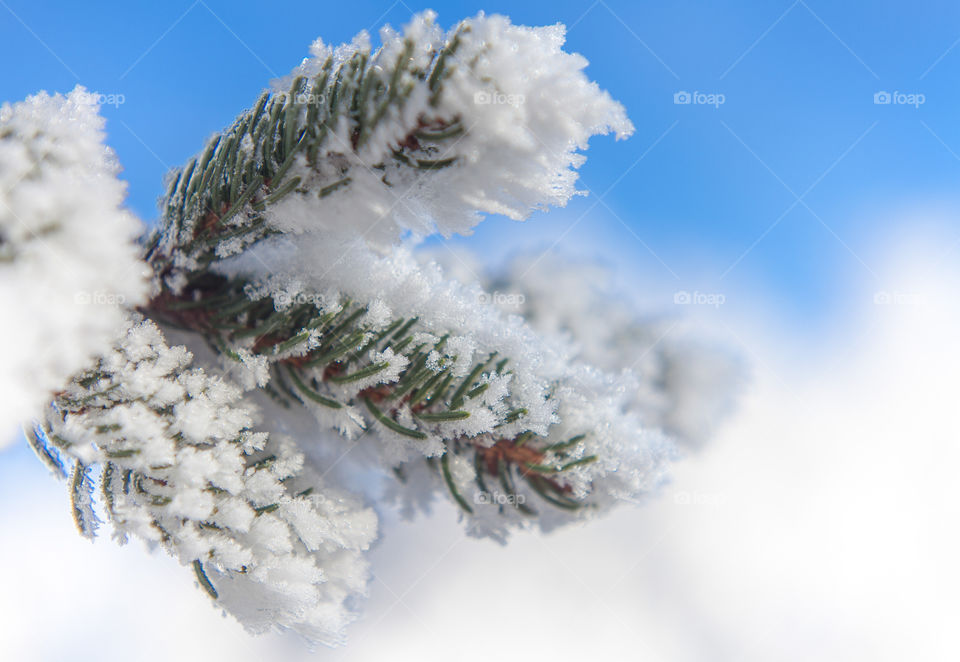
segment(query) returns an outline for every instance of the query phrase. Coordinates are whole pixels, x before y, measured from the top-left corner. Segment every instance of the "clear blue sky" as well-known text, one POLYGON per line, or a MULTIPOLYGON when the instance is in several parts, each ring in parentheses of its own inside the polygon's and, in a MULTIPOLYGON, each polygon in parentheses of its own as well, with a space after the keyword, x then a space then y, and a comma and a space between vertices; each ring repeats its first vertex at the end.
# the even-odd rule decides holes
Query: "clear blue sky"
MULTIPOLYGON (((595 139, 582 180, 596 195, 575 200, 568 209, 535 220, 548 243, 592 242, 677 288, 725 291, 744 283, 758 284, 780 306, 786 319, 816 324, 842 306, 847 286, 880 283, 869 247, 902 231, 895 210, 928 207, 957 209, 960 169, 960 5, 950 2, 678 2, 572 1, 432 2, 445 26, 480 10, 505 13, 522 24, 566 23, 569 27, 568 47, 590 59, 589 75, 625 104, 638 130, 626 143, 595 139), (721 106, 674 104, 678 91, 725 95, 721 106), (874 104, 875 92, 923 94, 922 105, 874 104)), ((1 99, 16 100, 40 89, 67 91, 78 82, 102 93, 124 95, 124 104, 105 108, 110 141, 125 168, 132 208, 145 219, 153 219, 163 173, 195 152, 210 133, 226 125, 274 75, 284 74, 302 58, 314 37, 337 43, 387 22, 397 26, 422 7, 406 0, 277 3, 176 0, 161 3, 1 1, 0 8, 1 99)), ((500 244, 515 230, 494 219, 478 233, 477 243, 500 244)))

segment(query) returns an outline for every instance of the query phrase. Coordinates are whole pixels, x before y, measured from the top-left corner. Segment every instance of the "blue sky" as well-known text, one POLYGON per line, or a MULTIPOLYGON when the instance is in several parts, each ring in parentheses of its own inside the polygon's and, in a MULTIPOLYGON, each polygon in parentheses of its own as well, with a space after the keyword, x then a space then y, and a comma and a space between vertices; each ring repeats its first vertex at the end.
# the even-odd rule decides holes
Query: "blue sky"
MULTIPOLYGON (((960 96, 956 82, 960 68, 960 7, 954 3, 830 2, 635 2, 588 0, 514 3, 432 2, 446 26, 479 10, 507 13, 519 24, 568 24, 568 48, 590 59, 589 75, 625 104, 638 130, 628 142, 595 138, 581 182, 593 193, 522 228, 494 218, 469 241, 483 249, 538 242, 561 250, 602 252, 627 275, 656 282, 657 301, 678 288, 714 292, 762 291, 789 324, 827 325, 853 290, 888 288, 871 247, 909 231, 901 211, 920 207, 944 210, 944 238, 960 235, 950 218, 957 205, 960 163, 960 96), (679 91, 724 96, 720 106, 673 103, 679 91), (883 91, 923 97, 897 97, 922 103, 874 104, 874 94, 883 91)), ((105 107, 110 144, 116 149, 130 183, 129 204, 143 219, 152 220, 164 170, 186 160, 210 133, 226 125, 274 75, 283 75, 302 58, 314 37, 337 43, 387 22, 400 25, 419 7, 407 1, 254 3, 187 0, 162 3, 95 2, 80 3, 1 0, 0 7, 0 56, 7 64, 0 86, 0 99, 17 100, 40 89, 66 91, 78 83, 105 94, 123 95, 123 104, 105 107)))

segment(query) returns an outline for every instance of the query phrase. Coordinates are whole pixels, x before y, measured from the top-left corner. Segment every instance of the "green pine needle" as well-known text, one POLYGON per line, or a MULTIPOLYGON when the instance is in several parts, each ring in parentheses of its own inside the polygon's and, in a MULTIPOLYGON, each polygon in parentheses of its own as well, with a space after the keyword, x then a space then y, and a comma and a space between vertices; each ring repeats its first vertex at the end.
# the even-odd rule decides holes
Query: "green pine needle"
POLYGON ((451 493, 458 505, 469 514, 473 514, 473 510, 461 494, 455 484, 449 466, 449 451, 441 455, 441 468, 444 479, 451 493))
POLYGON ((195 559, 192 564, 196 576, 201 587, 215 600, 219 597, 218 593, 206 574, 200 561, 195 559))
POLYGON ((377 421, 381 423, 386 427, 402 435, 417 439, 426 439, 427 435, 420 431, 402 426, 391 418, 387 416, 376 407, 370 398, 364 398, 364 402, 368 409, 377 421))
POLYGON ((466 419, 470 416, 469 412, 462 410, 455 410, 457 411, 435 412, 437 413, 422 412, 413 414, 418 418, 427 422, 441 422, 466 419))
POLYGON ((341 403, 321 395, 312 389, 304 383, 293 367, 289 367, 289 373, 295 385, 300 391, 305 396, 311 400, 318 403, 331 408, 338 409, 342 407, 341 403))

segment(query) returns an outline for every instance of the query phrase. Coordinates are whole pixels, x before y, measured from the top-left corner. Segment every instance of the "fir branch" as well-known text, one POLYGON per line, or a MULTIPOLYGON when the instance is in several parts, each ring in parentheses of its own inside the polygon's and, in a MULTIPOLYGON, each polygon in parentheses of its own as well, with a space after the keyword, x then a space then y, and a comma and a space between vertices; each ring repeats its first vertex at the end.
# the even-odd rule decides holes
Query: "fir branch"
MULTIPOLYGON (((286 93, 264 93, 250 111, 238 117, 226 131, 210 139, 203 153, 174 175, 164 205, 160 227, 156 230, 149 256, 159 274, 170 274, 176 253, 181 253, 202 268, 217 259, 231 241, 230 254, 236 253, 276 232, 266 222, 264 211, 298 189, 302 177, 290 174, 297 159, 302 158, 315 178, 310 187, 321 199, 351 184, 345 152, 360 153, 388 115, 400 116, 416 85, 427 85, 434 100, 439 99, 446 62, 458 51, 460 31, 470 29, 463 24, 444 47, 423 62, 410 56, 415 44, 408 38, 397 58, 386 62, 379 54, 360 49, 336 64, 330 56, 314 77, 296 76, 286 93), (350 136, 348 144, 337 137, 339 133, 350 136)), ((443 169, 457 163, 458 156, 437 158, 464 133, 458 117, 421 115, 404 135, 394 139, 387 151, 392 162, 420 171, 443 169)), ((363 168, 376 170, 385 168, 386 162, 362 163, 363 168)))
MULTIPOLYGON (((223 264, 286 232, 317 233, 332 246, 372 231, 382 218, 401 227, 398 193, 377 197, 398 184, 423 191, 426 217, 434 198, 450 197, 454 206, 436 203, 453 228, 470 228, 479 210, 506 213, 518 218, 545 203, 562 204, 573 192, 570 175, 581 159, 575 153, 593 133, 615 129, 621 137, 633 130, 619 105, 586 84, 576 105, 544 100, 543 91, 574 78, 586 83, 578 63, 548 40, 538 47, 527 32, 500 18, 467 20, 442 37, 427 14, 416 19, 405 35, 391 35, 376 52, 363 45, 329 52, 299 67, 281 89, 266 93, 173 176, 147 256, 161 288, 144 311, 167 324, 200 333, 215 350, 234 361, 264 361, 276 381, 261 385, 277 402, 300 401, 322 421, 349 433, 372 426, 435 450, 438 442, 444 452, 483 454, 498 443, 526 449, 535 456, 502 453, 497 461, 519 476, 553 459, 544 448, 564 441, 544 432, 549 408, 513 393, 507 359, 492 352, 463 373, 455 352, 444 347, 448 332, 433 347, 417 338, 437 328, 414 317, 371 324, 369 301, 346 302, 342 305, 281 304, 245 275, 222 270, 223 264), (528 117, 517 106, 483 103, 490 94, 521 83, 509 71, 491 71, 485 61, 496 52, 519 60, 522 51, 543 64, 523 82, 545 107, 530 117, 545 122, 544 159, 516 149, 517 135, 497 130, 528 117), (459 181, 456 191, 443 182, 459 181)), ((552 479, 569 492, 568 475, 585 478, 579 456, 570 456, 552 479)), ((581 499, 591 491, 580 487, 581 499)))
MULTIPOLYGON (((477 407, 491 380, 505 377, 507 362, 493 353, 477 363, 464 377, 456 377, 453 370, 457 357, 446 352, 446 337, 427 347, 412 342, 418 331, 419 319, 395 319, 377 329, 365 321, 368 307, 348 301, 335 310, 323 310, 309 303, 277 311, 271 295, 248 300, 248 283, 208 274, 203 286, 155 301, 153 314, 177 327, 190 328, 216 340, 211 344, 224 354, 237 355, 248 347, 278 367, 292 382, 296 399, 309 406, 312 402, 332 411, 360 404, 369 414, 369 423, 416 441, 439 436, 449 454, 473 454, 482 460, 476 466, 487 467, 490 477, 500 476, 501 466, 524 475, 531 471, 554 475, 549 480, 563 493, 563 473, 596 458, 574 458, 563 464, 546 464, 549 452, 555 453, 585 438, 583 434, 562 441, 535 435, 525 428, 507 438, 486 433, 468 437, 458 432, 448 433, 444 426, 470 418, 471 412, 462 408, 467 402, 477 407), (385 373, 390 362, 375 358, 371 351, 392 351, 407 366, 392 376, 385 373), (427 366, 428 349, 441 355, 435 366, 427 366), (399 412, 409 412, 409 423, 396 420, 399 412)), ((508 392, 496 420, 499 428, 519 421, 527 409, 511 405, 512 397, 508 392)), ((451 490, 451 495, 457 503, 459 495, 451 490)))
POLYGON ((303 465, 303 458, 291 445, 251 429, 251 415, 239 402, 240 390, 189 365, 191 356, 182 348, 169 348, 151 321, 129 327, 121 342, 98 364, 96 381, 89 378, 90 372, 79 374, 57 397, 36 437, 38 445, 48 438, 76 461, 69 481, 73 517, 83 536, 93 538, 98 523, 92 507, 95 466, 100 468, 99 484, 105 511, 119 538, 133 535, 160 544, 184 565, 191 565, 201 588, 227 610, 247 614, 246 594, 271 593, 270 603, 256 607, 270 623, 299 630, 315 639, 336 640, 340 633, 312 617, 309 609, 321 599, 347 614, 346 600, 365 591, 365 576, 332 580, 323 577, 319 569, 333 555, 353 554, 362 568, 359 556, 376 534, 370 515, 350 496, 328 488, 303 465), (351 528, 365 520, 372 525, 365 530, 355 528, 351 543, 336 533, 336 527, 344 525, 319 508, 325 496, 313 493, 321 490, 341 505, 351 528), (301 540, 299 546, 283 545, 284 537, 301 540), (145 390, 131 385, 149 383, 155 390, 145 390), (284 568, 282 577, 271 576, 272 570, 284 568))

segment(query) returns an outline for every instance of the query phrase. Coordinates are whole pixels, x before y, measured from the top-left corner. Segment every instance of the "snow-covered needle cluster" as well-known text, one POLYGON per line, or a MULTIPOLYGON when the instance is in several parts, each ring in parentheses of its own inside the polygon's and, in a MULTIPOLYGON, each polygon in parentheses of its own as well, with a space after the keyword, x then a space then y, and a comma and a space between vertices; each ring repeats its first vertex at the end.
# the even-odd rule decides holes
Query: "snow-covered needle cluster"
MULTIPOLYGON (((28 440, 54 471, 70 478, 74 516, 82 533, 93 536, 100 510, 122 540, 131 535, 161 546, 192 569, 199 586, 250 630, 293 629, 312 641, 339 642, 368 583, 363 552, 376 538, 376 517, 347 467, 380 469, 392 481, 387 500, 420 509, 441 493, 457 504, 469 533, 505 541, 513 529, 549 529, 647 495, 662 482, 678 441, 697 443, 719 416, 733 370, 690 342, 658 345, 659 330, 624 313, 612 319, 603 308, 611 303, 583 289, 584 269, 553 261, 490 279, 454 278, 412 250, 410 237, 467 232, 489 212, 517 218, 569 201, 589 137, 611 132, 623 138, 633 131, 622 107, 586 78, 584 58, 563 52, 563 27, 519 28, 503 17, 479 15, 443 32, 430 12, 415 17, 402 33, 384 28, 376 51, 365 33, 338 49, 315 42, 310 56, 168 179, 160 222, 135 257, 128 214, 118 209, 122 189, 99 141, 99 122, 89 105, 40 96, 2 113, 0 160, 12 160, 30 183, 2 196, 0 248, 14 285, 28 283, 33 268, 62 289, 64 274, 29 243, 62 232, 100 281, 79 281, 92 290, 121 293, 124 300, 88 329, 81 320, 56 332, 79 335, 80 360, 64 364, 38 389, 56 396, 47 411, 25 406, 17 417, 41 419, 28 440), (493 306, 488 292, 506 277, 527 302, 521 311, 493 306), (153 278, 147 298, 135 276, 145 265, 153 278), (38 155, 46 132, 56 132, 50 159, 38 155), (45 105, 57 110, 31 114, 25 109, 45 105), (169 334, 192 347, 169 347, 169 334), (33 157, 11 157, 9 144, 33 157)), ((46 327, 43 305, 35 318, 24 312, 24 328, 46 327)))
POLYGON ((95 366, 77 376, 56 398, 44 424, 30 436, 56 472, 63 472, 65 459, 73 460, 70 479, 74 517, 80 532, 92 538, 99 522, 91 506, 91 466, 99 470, 102 501, 117 538, 125 540, 128 534, 161 546, 187 566, 191 564, 202 587, 255 632, 276 626, 290 628, 312 639, 331 640, 351 618, 350 597, 366 590, 367 566, 362 554, 376 537, 376 515, 357 498, 327 485, 305 465, 303 455, 292 442, 254 431, 251 411, 240 404, 241 389, 191 366, 192 355, 183 347, 169 348, 157 326, 147 321, 130 325, 115 348, 103 355, 95 366))

